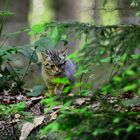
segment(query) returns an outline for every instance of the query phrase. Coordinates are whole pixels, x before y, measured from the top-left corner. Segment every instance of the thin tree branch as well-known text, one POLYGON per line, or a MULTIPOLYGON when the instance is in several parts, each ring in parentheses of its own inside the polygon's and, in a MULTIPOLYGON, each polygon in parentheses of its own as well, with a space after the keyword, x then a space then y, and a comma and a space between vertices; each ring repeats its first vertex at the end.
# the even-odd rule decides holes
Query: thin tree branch
POLYGON ((0 49, 1 49, 7 40, 8 38, 7 36, 2 43, 1 42, 0 49))
POLYGON ((20 78, 15 70, 12 65, 8 62, 7 63, 10 67, 20 82, 20 78))

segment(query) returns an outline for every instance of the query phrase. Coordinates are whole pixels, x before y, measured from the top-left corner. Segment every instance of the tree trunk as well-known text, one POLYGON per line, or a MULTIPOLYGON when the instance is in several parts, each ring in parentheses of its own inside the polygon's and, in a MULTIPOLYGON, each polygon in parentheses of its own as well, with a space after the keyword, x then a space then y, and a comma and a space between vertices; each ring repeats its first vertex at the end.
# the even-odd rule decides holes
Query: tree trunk
POLYGON ((94 0, 93 9, 93 17, 95 25, 100 25, 101 24, 100 17, 100 10, 99 10, 101 6, 100 2, 101 4, 101 1, 100 0, 96 1, 98 0, 94 0))
POLYGON ((56 13, 55 14, 56 20, 61 21, 74 21, 79 19, 79 2, 81 1, 77 0, 56 0, 58 1, 54 1, 54 5, 56 13))

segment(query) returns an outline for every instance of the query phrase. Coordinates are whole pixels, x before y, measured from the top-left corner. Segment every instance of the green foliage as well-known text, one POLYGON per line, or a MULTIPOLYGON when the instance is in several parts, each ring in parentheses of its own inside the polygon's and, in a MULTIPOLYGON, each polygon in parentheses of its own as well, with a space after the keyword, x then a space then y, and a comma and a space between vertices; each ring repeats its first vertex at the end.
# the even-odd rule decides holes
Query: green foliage
MULTIPOLYGON (((4 90, 12 89, 11 88, 14 82, 15 84, 14 91, 18 89, 21 91, 24 83, 24 79, 29 70, 31 63, 35 63, 39 60, 36 53, 48 49, 52 49, 60 43, 66 45, 69 43, 70 35, 73 35, 74 39, 82 42, 79 50, 67 57, 71 59, 76 63, 77 67, 76 77, 79 81, 75 83, 75 87, 74 96, 48 96, 40 101, 44 106, 44 115, 53 112, 54 108, 60 106, 58 116, 47 125, 45 125, 41 128, 39 136, 44 137, 48 134, 56 134, 56 136, 62 133, 64 139, 83 139, 87 140, 94 139, 132 139, 130 138, 138 139, 140 138, 139 131, 140 130, 139 123, 139 112, 131 110, 132 106, 139 106, 139 99, 135 98, 127 100, 117 101, 111 103, 107 100, 104 100, 101 95, 106 97, 114 95, 119 96, 124 93, 133 93, 136 95, 140 95, 140 70, 139 66, 140 62, 139 60, 140 38, 139 40, 140 32, 140 26, 132 25, 95 26, 95 25, 76 22, 72 23, 60 23, 52 22, 50 23, 35 25, 30 29, 26 28, 20 30, 13 33, 5 33, 6 40, 16 36, 23 32, 28 32, 29 35, 40 36, 38 40, 32 44, 21 46, 18 50, 11 45, 7 50, 3 42, 0 46, 0 90, 2 94, 4 90), (112 68, 110 75, 103 85, 98 89, 93 89, 92 87, 95 80, 94 77, 94 67, 104 65, 102 64, 111 64, 112 68), (22 73, 12 67, 12 72, 8 70, 2 70, 2 65, 5 63, 9 65, 13 60, 13 54, 20 54, 29 59, 29 63, 22 73), (75 106, 75 100, 80 98, 83 102, 79 105, 75 106), (88 100, 84 102, 82 98, 88 98, 88 100), (120 110, 115 109, 117 104, 118 109, 121 108, 120 110), (95 109, 98 104, 101 105, 96 109, 95 109)), ((9 105, 0 105, 0 116, 6 116, 16 113, 24 113, 25 104, 21 102, 21 103, 9 105)), ((37 96, 42 92, 43 88, 42 86, 34 86, 32 92, 28 92, 27 95, 32 96, 37 96)), ((58 78, 53 81, 57 83, 69 84, 68 79, 58 78)), ((12 15, 12 13, 7 11, 1 11, 0 17, 6 17, 12 15)), ((133 7, 137 6, 137 1, 133 0, 131 5, 133 7)), ((70 87, 66 87, 63 92, 68 92, 70 87)), ((3 23, 0 27, 0 34, 2 33, 3 23)))
POLYGON ((0 105, 0 115, 1 117, 5 117, 10 115, 14 115, 16 113, 22 113, 22 112, 25 108, 26 106, 24 102, 19 102, 21 103, 13 104, 12 104, 8 106, 4 105, 0 105))
POLYGON ((66 78, 56 78, 52 80, 53 83, 62 84, 69 84, 69 80, 66 78))
POLYGON ((35 35, 41 33, 45 30, 44 26, 41 24, 36 24, 38 25, 33 25, 31 28, 31 32, 28 33, 31 35, 35 35))
POLYGON ((45 87, 42 85, 36 85, 38 86, 34 86, 32 89, 32 91, 25 93, 29 96, 40 96, 38 95, 42 94, 42 92, 43 92, 45 87))
MULTIPOLYGON (((61 97, 61 99, 54 97, 50 97, 41 101, 46 106, 45 113, 51 112, 55 106, 63 105, 60 110, 60 115, 53 121, 48 125, 44 126, 40 131, 42 137, 46 135, 51 133, 52 135, 57 133, 58 135, 62 133, 65 139, 81 139, 79 138, 88 139, 92 139, 97 138, 101 139, 105 137, 108 139, 114 138, 121 139, 129 138, 133 135, 135 138, 139 138, 138 132, 140 128, 136 119, 135 118, 139 113, 131 111, 127 111, 121 112, 115 110, 115 104, 113 103, 111 104, 101 99, 99 91, 106 96, 107 95, 114 95, 118 96, 124 93, 131 92, 135 94, 139 94, 139 78, 140 74, 139 67, 139 53, 137 52, 140 48, 139 43, 140 27, 132 25, 108 26, 95 26, 90 24, 78 23, 57 23, 53 22, 51 23, 47 23, 42 26, 45 26, 45 30, 38 41, 38 45, 42 39, 45 41, 49 40, 47 45, 40 45, 41 51, 45 46, 46 50, 49 43, 52 48, 56 46, 61 42, 65 44, 64 39, 68 44, 70 34, 74 34, 75 40, 82 40, 83 42, 81 49, 68 56, 68 58, 74 60, 77 65, 77 71, 75 76, 80 79, 80 82, 75 83, 75 87, 80 89, 74 94, 81 96, 81 97, 91 95, 93 96, 93 100, 97 100, 102 106, 98 109, 92 111, 87 108, 88 105, 83 105, 78 108, 73 108, 73 103, 74 99, 69 97, 61 97), (112 70, 108 79, 100 89, 92 89, 92 84, 94 81, 94 67, 99 66, 103 64, 108 64, 109 62, 112 66, 112 70), (134 114, 136 115, 134 118, 134 114)), ((118 103, 118 106, 129 108, 131 104, 138 105, 138 99, 130 100, 123 101, 118 103)), ((62 79, 55 79, 55 82, 60 83, 65 83, 66 81, 62 79)))
POLYGON ((6 17, 14 15, 14 13, 10 11, 0 11, 0 17, 6 17))

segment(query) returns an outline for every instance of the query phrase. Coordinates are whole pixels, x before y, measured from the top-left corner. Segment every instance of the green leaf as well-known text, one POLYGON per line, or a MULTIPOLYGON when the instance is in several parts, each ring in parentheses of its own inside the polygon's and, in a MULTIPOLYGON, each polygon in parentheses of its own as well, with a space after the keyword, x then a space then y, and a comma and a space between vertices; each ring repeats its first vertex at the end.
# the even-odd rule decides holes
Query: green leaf
POLYGON ((42 129, 41 130, 41 134, 46 134, 48 132, 55 132, 59 130, 59 124, 55 121, 51 123, 46 126, 42 129))
POLYGON ((125 72, 126 75, 131 76, 135 75, 135 72, 133 70, 129 69, 128 68, 125 72))
POLYGON ((32 62, 36 63, 38 61, 38 57, 36 53, 36 51, 35 53, 32 47, 31 49, 31 45, 26 45, 22 46, 20 51, 23 55, 29 59, 31 59, 32 62))
POLYGON ((14 54, 18 52, 19 51, 15 48, 9 48, 11 49, 4 50, 0 50, 0 56, 6 56, 4 55, 14 54))
POLYGON ((33 25, 31 28, 32 31, 28 34, 30 35, 37 34, 41 33, 45 31, 45 27, 44 24, 35 24, 37 25, 33 25))
POLYGON ((140 98, 131 98, 133 99, 122 100, 121 102, 124 106, 128 107, 133 106, 138 106, 140 102, 140 98))
POLYGON ((122 82, 122 78, 118 76, 116 76, 113 78, 113 82, 114 81, 118 83, 122 82))
POLYGON ((112 57, 108 57, 104 59, 99 60, 101 61, 100 62, 106 63, 110 62, 111 58, 112 57))
POLYGON ((112 87, 110 86, 112 85, 106 85, 102 87, 102 91, 107 93, 108 92, 110 91, 112 87))
POLYGON ((55 46, 56 46, 56 44, 60 41, 61 37, 60 32, 59 34, 59 29, 60 28, 56 27, 52 30, 51 36, 49 37, 51 37, 52 45, 55 46))
POLYGON ((59 84, 69 84, 69 80, 68 79, 64 77, 65 78, 58 78, 52 79, 52 82, 59 84))
POLYGON ((128 55, 129 54, 125 53, 121 56, 121 60, 124 61, 127 59, 128 55))
POLYGON ((127 129, 128 134, 129 133, 132 132, 135 128, 135 126, 130 124, 127 129))
POLYGON ((130 4, 131 7, 135 7, 138 6, 138 2, 135 0, 131 0, 132 2, 130 4))
POLYGON ((26 106, 24 102, 21 102, 17 104, 13 104, 9 106, 11 107, 13 112, 15 113, 21 111, 23 111, 24 110, 26 106))
POLYGON ((37 46, 37 49, 35 50, 40 51, 44 51, 48 49, 51 50, 49 49, 53 49, 54 46, 53 46, 50 38, 46 37, 41 37, 39 40, 34 43, 34 46, 37 46))
POLYGON ((15 37, 24 32, 28 32, 30 30, 26 27, 23 28, 20 29, 20 30, 13 32, 9 32, 3 34, 8 38, 13 37, 15 37))
POLYGON ((46 98, 42 100, 41 99, 41 104, 42 104, 53 107, 58 105, 59 104, 61 103, 57 101, 55 97, 48 97, 50 98, 46 98))
POLYGON ((91 84, 87 83, 86 85, 85 83, 85 88, 88 89, 92 88, 91 87, 91 84))
POLYGON ((113 121, 113 123, 119 123, 121 119, 122 118, 116 117, 113 121))
POLYGON ((74 61, 74 62, 78 62, 80 59, 78 57, 78 51, 76 51, 72 53, 67 56, 67 58, 68 58, 74 61))
POLYGON ((87 42, 85 42, 83 46, 83 48, 88 48, 89 47, 89 43, 87 42))
POLYGON ((123 90, 126 92, 132 90, 136 89, 137 85, 136 84, 133 84, 125 86, 123 90))
POLYGON ((64 33, 61 37, 61 41, 65 42, 64 43, 64 46, 68 44, 68 36, 65 34, 64 33))
POLYGON ((14 15, 14 13, 10 11, 0 11, 0 17, 6 17, 14 15))
POLYGON ((83 96, 84 95, 86 96, 93 93, 92 91, 83 89, 81 92, 83 96))
POLYGON ((119 135, 121 131, 121 129, 119 128, 115 130, 114 133, 115 135, 119 136, 119 135))
POLYGON ((63 91, 64 93, 68 93, 71 89, 71 88, 72 87, 69 86, 65 87, 63 91))
POLYGON ((101 135, 102 134, 106 132, 106 130, 101 128, 97 128, 92 134, 95 136, 101 135))
POLYGON ((140 54, 134 54, 130 56, 134 59, 139 59, 140 58, 140 54))
POLYGON ((37 96, 41 95, 45 88, 45 86, 41 85, 36 85, 38 86, 34 86, 31 92, 25 93, 29 96, 37 96))
POLYGON ((138 11, 137 13, 136 11, 136 16, 140 16, 140 11, 138 11))

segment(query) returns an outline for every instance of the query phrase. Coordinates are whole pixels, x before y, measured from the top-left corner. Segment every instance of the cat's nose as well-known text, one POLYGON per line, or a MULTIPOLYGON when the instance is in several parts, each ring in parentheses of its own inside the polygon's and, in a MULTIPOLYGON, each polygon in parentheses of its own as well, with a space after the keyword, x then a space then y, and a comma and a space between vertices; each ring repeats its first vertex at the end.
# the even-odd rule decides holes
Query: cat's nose
POLYGON ((55 67, 55 71, 57 71, 58 73, 59 69, 58 67, 57 67, 55 67))

